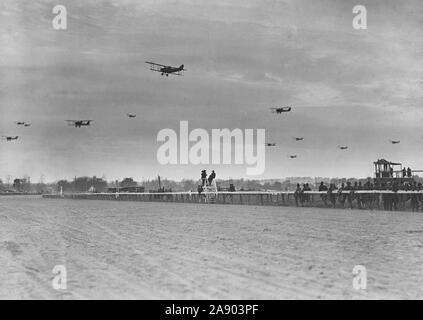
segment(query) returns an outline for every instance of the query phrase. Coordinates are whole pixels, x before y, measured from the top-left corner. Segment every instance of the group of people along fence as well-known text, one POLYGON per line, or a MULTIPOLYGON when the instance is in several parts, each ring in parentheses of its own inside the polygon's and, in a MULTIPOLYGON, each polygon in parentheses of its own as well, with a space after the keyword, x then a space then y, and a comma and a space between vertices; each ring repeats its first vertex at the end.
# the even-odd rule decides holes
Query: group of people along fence
MULTIPOLYGON (((366 183, 356 182, 352 185, 351 182, 343 183, 338 187, 332 183, 328 186, 321 182, 317 191, 321 192, 320 197, 326 207, 337 207, 355 209, 366 209, 401 210, 405 210, 409 205, 412 211, 416 211, 423 210, 423 192, 413 192, 416 191, 423 191, 422 183, 418 183, 414 181, 408 182, 389 182, 377 184, 368 179, 366 183), (398 193, 399 190, 406 191, 413 191, 408 193, 398 193), (368 192, 357 192, 355 191, 370 191, 368 192), (385 193, 378 191, 391 191, 385 193)), ((312 196, 305 191, 313 191, 307 183, 301 187, 298 183, 294 195, 296 206, 311 206, 312 196)))

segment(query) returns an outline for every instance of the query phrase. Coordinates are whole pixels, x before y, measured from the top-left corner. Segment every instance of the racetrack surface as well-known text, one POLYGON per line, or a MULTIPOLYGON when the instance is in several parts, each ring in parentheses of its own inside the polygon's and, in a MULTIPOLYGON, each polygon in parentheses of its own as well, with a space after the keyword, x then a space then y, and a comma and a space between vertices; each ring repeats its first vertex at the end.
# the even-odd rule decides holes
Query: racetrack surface
POLYGON ((423 213, 306 208, 135 202, 42 199, 38 197, 0 197, 0 299, 11 299, 242 299, 360 299, 423 298, 423 213), (364 265, 367 271, 367 290, 355 290, 352 285, 353 277, 352 271, 355 265, 364 265), (67 271, 67 290, 53 290, 52 283, 54 275, 52 271, 55 265, 64 265, 67 271))

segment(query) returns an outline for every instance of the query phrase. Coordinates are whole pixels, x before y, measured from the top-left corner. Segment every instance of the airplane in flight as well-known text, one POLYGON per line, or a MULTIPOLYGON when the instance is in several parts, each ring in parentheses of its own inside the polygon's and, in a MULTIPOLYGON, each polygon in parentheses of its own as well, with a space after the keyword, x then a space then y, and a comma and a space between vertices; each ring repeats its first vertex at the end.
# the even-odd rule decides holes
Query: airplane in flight
POLYGON ((136 114, 133 114, 127 113, 127 117, 130 118, 135 118, 136 116, 136 114))
POLYGON ((292 159, 296 159, 297 157, 297 155, 290 155, 288 156, 292 159))
POLYGON ((68 125, 73 126, 76 128, 81 128, 83 126, 90 126, 91 122, 93 122, 93 120, 64 120, 68 122, 68 125))
POLYGON ((21 126, 28 127, 32 125, 26 122, 19 121, 14 123, 16 123, 16 125, 21 126))
POLYGON ((6 142, 11 142, 13 140, 18 140, 19 136, 2 136, 2 139, 8 141, 6 142))
POLYGON ((390 144, 399 144, 400 142, 400 140, 388 140, 392 143, 390 144))
POLYGON ((169 74, 178 75, 182 75, 182 71, 186 71, 188 70, 184 69, 184 64, 180 65, 182 66, 176 67, 168 66, 160 64, 153 62, 146 61, 146 63, 150 65, 150 70, 153 71, 160 72, 162 76, 164 75, 169 76, 169 74))
POLYGON ((343 150, 347 150, 348 148, 348 146, 338 146, 339 149, 343 150))
POLYGON ((289 112, 293 109, 290 107, 281 107, 277 108, 270 108, 271 111, 272 109, 272 113, 282 114, 283 113, 289 112))
POLYGON ((265 146, 269 147, 273 147, 276 146, 276 143, 265 143, 265 146))
POLYGON ((304 139, 304 137, 295 137, 293 138, 297 141, 303 141, 304 139))

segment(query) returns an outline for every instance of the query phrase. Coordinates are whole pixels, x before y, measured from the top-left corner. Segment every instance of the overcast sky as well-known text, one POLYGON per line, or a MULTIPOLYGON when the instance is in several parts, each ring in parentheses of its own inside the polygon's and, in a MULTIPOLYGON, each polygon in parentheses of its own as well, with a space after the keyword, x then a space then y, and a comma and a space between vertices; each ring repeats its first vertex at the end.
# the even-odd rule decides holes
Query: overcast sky
POLYGON ((219 178, 283 178, 289 176, 365 177, 373 173, 372 162, 378 158, 402 162, 407 166, 423 169, 423 2, 419 0, 326 1, 322 0, 207 1, 117 0, 102 1, 86 0, 26 1, 0 0, 0 135, 20 135, 20 140, 12 143, 0 142, 0 179, 29 175, 35 183, 43 174, 46 181, 83 175, 106 176, 108 180, 130 176, 138 180, 152 178, 158 174, 171 179, 199 178, 200 169, 215 169, 219 178), (189 165, 163 166, 157 163, 157 134, 163 127, 178 130, 180 120, 188 120, 190 128, 266 129, 266 141, 278 143, 277 148, 266 148, 266 171, 259 177, 245 176, 246 165, 195 166, 189 165), (167 78, 149 70, 145 60, 174 65, 184 64, 188 70, 183 77, 171 76, 167 78), (58 4, 66 5, 69 29, 60 32, 52 28, 52 8, 58 4), (357 4, 366 5, 368 13, 368 30, 356 30, 352 28, 353 8, 357 4), (65 119, 94 119, 93 127, 77 129, 66 125, 65 119), (293 112, 281 115, 271 114, 268 108, 292 104, 293 112), (29 121, 33 125, 27 128, 17 127, 13 121, 29 121), (127 119, 127 112, 138 114, 136 119, 127 119), (304 136, 304 142, 294 142, 294 136, 304 136), (349 145, 348 151, 338 150, 338 145, 349 145), (400 144, 392 145, 388 140, 401 140, 400 144), (298 154, 298 159, 289 159, 289 154, 298 154))

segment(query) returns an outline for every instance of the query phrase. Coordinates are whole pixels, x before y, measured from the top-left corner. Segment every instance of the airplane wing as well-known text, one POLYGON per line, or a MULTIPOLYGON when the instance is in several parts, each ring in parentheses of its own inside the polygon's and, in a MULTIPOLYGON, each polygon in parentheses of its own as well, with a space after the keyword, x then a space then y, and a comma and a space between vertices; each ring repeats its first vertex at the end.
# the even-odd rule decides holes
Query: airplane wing
POLYGON ((147 61, 144 63, 149 64, 152 66, 166 67, 170 67, 168 66, 152 62, 147 61))

